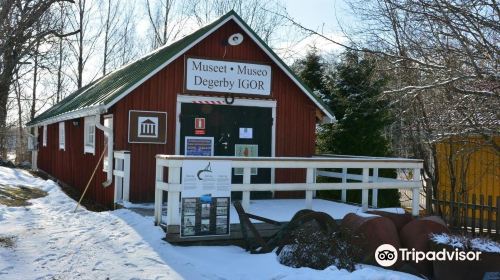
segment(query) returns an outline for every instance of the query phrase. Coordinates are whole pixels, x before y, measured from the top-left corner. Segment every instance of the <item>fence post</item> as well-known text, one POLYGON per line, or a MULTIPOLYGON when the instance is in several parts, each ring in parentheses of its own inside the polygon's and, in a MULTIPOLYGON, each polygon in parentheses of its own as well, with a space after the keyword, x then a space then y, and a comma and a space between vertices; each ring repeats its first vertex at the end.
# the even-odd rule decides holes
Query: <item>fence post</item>
MULTIPOLYGON (((430 215, 434 213, 433 206, 433 192, 431 184, 431 180, 432 179, 428 178, 426 180, 426 212, 429 216, 430 215)), ((436 203, 436 210, 438 206, 436 203)), ((438 211, 437 209, 436 212, 438 211)))
POLYGON ((455 203, 456 195, 455 197, 455 192, 451 191, 450 194, 449 214, 449 223, 452 228, 456 226, 456 218, 455 203))
MULTIPOLYGON (((372 189, 372 207, 377 208, 378 206, 378 189, 372 189)), ((379 172, 378 168, 374 168, 373 171, 373 181, 374 183, 378 182, 379 172)))
MULTIPOLYGON (((250 191, 243 191, 242 194, 242 207, 243 207, 245 211, 249 211, 250 199, 250 191)), ((243 169, 243 184, 250 184, 251 182, 251 168, 247 167, 246 167, 244 168, 243 169)))
MULTIPOLYGON (((115 204, 119 201, 123 199, 123 190, 122 188, 123 180, 124 179, 119 176, 115 175, 114 188, 114 202, 115 204)), ((114 161, 115 161, 114 168, 116 168, 116 170, 122 170, 122 159, 118 158, 117 156, 118 152, 115 152, 114 161)))
POLYGON ((496 199, 496 233, 497 237, 500 237, 500 196, 497 196, 496 199))
POLYGON ((464 228, 467 233, 468 228, 468 224, 469 216, 468 217, 469 211, 469 205, 468 192, 465 192, 464 194, 465 202, 464 219, 463 218, 464 228))
POLYGON ((484 225, 484 221, 483 223, 484 217, 484 196, 485 195, 481 194, 479 200, 480 200, 479 211, 480 209, 479 226, 479 233, 481 234, 483 233, 484 225))
MULTIPOLYGON (((362 191, 362 208, 363 212, 366 212, 368 209, 368 203, 369 189, 367 185, 364 185, 362 191)), ((363 168, 362 182, 365 184, 368 184, 369 182, 369 168, 363 168)))
MULTIPOLYGON (((311 190, 307 190, 306 188, 305 195, 305 204, 306 209, 312 209, 313 191, 311 190)), ((306 183, 308 184, 308 188, 310 187, 309 183, 310 184, 314 183, 314 169, 312 168, 307 168, 306 179, 306 183)))
POLYGON ((492 201, 492 197, 490 194, 488 197, 488 208, 487 217, 488 221, 487 222, 487 226, 488 234, 491 234, 492 224, 492 214, 493 210, 492 205, 493 205, 492 201))
POLYGON ((345 185, 347 182, 347 168, 342 168, 342 181, 343 187, 341 191, 341 200, 342 202, 346 202, 346 198, 347 194, 346 185, 345 185))
POLYGON ((471 222, 472 234, 475 235, 476 227, 476 200, 476 193, 472 194, 472 202, 471 206, 472 214, 471 216, 472 218, 471 222))
POLYGON ((122 188, 123 186, 123 200, 125 201, 129 201, 130 185, 130 156, 131 156, 129 151, 125 151, 123 157, 124 157, 123 162, 123 170, 124 174, 122 188))
POLYGON ((160 160, 156 159, 156 169, 155 196, 155 205, 154 207, 155 225, 160 225, 162 222, 162 210, 163 194, 163 190, 159 189, 158 183, 163 181, 163 175, 164 167, 160 165, 159 165, 158 161, 160 160))
MULTIPOLYGON (((421 185, 418 187, 414 187, 412 190, 412 214, 414 217, 418 217, 420 208, 419 204, 420 200, 420 189, 421 185)), ((421 182, 420 169, 416 167, 413 171, 413 181, 416 181, 421 182)))

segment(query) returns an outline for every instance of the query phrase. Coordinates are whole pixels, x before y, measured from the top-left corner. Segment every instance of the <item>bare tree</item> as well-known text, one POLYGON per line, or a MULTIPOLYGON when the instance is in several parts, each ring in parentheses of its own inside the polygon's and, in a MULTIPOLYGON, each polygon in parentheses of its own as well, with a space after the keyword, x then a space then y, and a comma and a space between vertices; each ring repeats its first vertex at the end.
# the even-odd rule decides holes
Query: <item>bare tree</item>
POLYGON ((152 35, 151 38, 151 47, 155 49, 177 39, 180 35, 186 35, 184 30, 189 18, 186 12, 186 8, 185 1, 167 0, 146 0, 145 2, 147 14, 149 21, 152 35))
MULTIPOLYGON (((81 30, 76 35, 76 39, 72 40, 69 47, 76 61, 76 69, 73 69, 73 74, 72 78, 77 88, 80 89, 84 83, 84 70, 89 60, 96 51, 96 47, 100 34, 102 31, 102 26, 96 25, 94 20, 96 16, 98 7, 95 3, 88 0, 77 0, 76 5, 72 6, 73 10, 69 12, 69 24, 71 28, 81 30)), ((91 80, 94 79, 97 73, 91 73, 91 80)))
POLYGON ((126 63, 136 56, 135 29, 135 13, 134 9, 135 2, 127 2, 128 5, 123 5, 124 1, 108 0, 101 0, 101 17, 103 29, 102 40, 102 74, 105 75, 110 71, 126 63))
POLYGON ((189 3, 190 14, 194 15, 198 26, 202 26, 232 10, 236 11, 255 32, 268 44, 270 44, 278 29, 286 22, 280 14, 285 14, 285 7, 278 1, 248 0, 219 0, 215 1, 207 0, 191 0, 189 3))
MULTIPOLYGON (((500 131, 498 108, 500 104, 499 47, 500 15, 497 2, 493 0, 467 1, 425 0, 410 1, 397 0, 373 0, 369 1, 350 1, 354 16, 359 18, 359 27, 344 31, 349 43, 340 42, 318 31, 304 26, 286 14, 282 16, 308 34, 320 37, 349 50, 370 53, 379 57, 379 71, 388 74, 392 78, 384 96, 390 101, 397 120, 389 129, 399 155, 411 155, 425 160, 424 167, 425 174, 436 191, 439 184, 438 163, 436 141, 449 140, 448 136, 454 135, 461 139, 473 135, 479 135, 483 141, 476 142, 493 147, 497 154, 500 151, 492 136, 500 131)), ((463 150, 455 149, 450 158, 454 159, 464 155, 463 150)))
MULTIPOLYGON (((62 34, 58 32, 57 26, 57 19, 54 15, 52 5, 58 2, 73 2, 70 0, 48 0, 44 1, 30 0, 5 0, 0 3, 0 129, 0 133, 5 134, 7 115, 7 104, 11 86, 14 81, 14 75, 21 65, 27 62, 33 52, 34 47, 52 37, 63 37, 71 34, 62 34)), ((1 153, 5 156, 5 149, 3 148, 1 153)))

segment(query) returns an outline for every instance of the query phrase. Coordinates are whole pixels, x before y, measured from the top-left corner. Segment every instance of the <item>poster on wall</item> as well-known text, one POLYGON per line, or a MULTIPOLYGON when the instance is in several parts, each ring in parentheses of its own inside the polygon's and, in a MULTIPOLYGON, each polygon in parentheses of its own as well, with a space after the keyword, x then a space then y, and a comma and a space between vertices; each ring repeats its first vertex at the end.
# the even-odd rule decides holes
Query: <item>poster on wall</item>
POLYGON ((214 152, 214 138, 212 137, 204 137, 190 136, 186 136, 185 139, 185 151, 184 155, 189 156, 213 156, 214 152))
MULTIPOLYGON (((258 145, 252 144, 235 144, 235 156, 242 157, 258 157, 258 145)), ((243 175, 243 168, 235 168, 234 170, 234 174, 237 175, 243 175)), ((251 168, 251 175, 257 175, 258 173, 258 169, 256 168, 251 168)))
POLYGON ((138 143, 161 144, 166 144, 167 116, 167 112, 144 111, 130 110, 129 113, 129 136, 128 134, 129 143, 138 143))
POLYGON ((231 164, 227 161, 221 161, 198 160, 194 161, 184 161, 182 168, 181 216, 181 226, 180 237, 192 237, 212 235, 230 235, 230 214, 231 178, 231 164))

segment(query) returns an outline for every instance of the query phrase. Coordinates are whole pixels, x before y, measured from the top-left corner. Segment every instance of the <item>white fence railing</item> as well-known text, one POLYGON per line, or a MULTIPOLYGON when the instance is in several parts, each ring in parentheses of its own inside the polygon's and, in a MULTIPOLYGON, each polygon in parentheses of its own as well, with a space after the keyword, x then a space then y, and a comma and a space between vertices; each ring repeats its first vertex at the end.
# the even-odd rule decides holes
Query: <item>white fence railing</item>
MULTIPOLYGON (((180 225, 180 194, 182 190, 181 177, 181 170, 184 162, 192 160, 226 161, 230 162, 232 168, 243 168, 243 184, 231 184, 231 191, 242 191, 242 204, 244 209, 248 209, 250 202, 250 191, 305 191, 305 208, 311 209, 314 190, 343 190, 341 198, 345 201, 345 190, 351 190, 358 189, 362 190, 362 207, 364 211, 368 210, 369 189, 375 190, 380 189, 411 189, 414 196, 418 197, 419 191, 422 186, 420 178, 420 169, 424 166, 421 160, 390 158, 335 158, 331 157, 325 158, 318 157, 312 158, 299 158, 277 157, 273 158, 261 157, 252 158, 246 157, 190 157, 175 155, 156 155, 155 224, 162 224, 163 191, 168 191, 167 208, 167 225, 180 225), (250 183, 252 168, 293 169, 306 169, 306 181, 302 183, 272 183, 260 184, 250 183), (413 180, 401 180, 378 177, 378 169, 403 169, 413 169, 413 180), (316 183, 316 176, 322 176, 343 178, 341 183, 316 183), (349 169, 362 169, 362 175, 348 173, 349 169), (343 169, 342 173, 329 172, 321 169, 343 169), (168 182, 164 181, 164 169, 168 167, 168 182), (372 176, 370 176, 370 169, 373 169, 372 176)), ((416 217, 419 213, 418 198, 412 206, 412 214, 416 217)), ((376 197, 372 206, 377 204, 376 197)))
POLYGON ((115 160, 113 174, 115 177, 115 182, 114 203, 125 201, 129 201, 130 181, 130 151, 115 151, 114 154, 114 162, 115 160))

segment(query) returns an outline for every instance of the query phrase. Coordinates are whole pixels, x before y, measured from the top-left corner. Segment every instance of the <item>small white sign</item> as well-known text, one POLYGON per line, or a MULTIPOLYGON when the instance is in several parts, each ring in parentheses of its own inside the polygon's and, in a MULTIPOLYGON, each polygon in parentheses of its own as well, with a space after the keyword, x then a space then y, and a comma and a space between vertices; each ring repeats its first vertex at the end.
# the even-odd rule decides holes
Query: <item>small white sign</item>
POLYGON ((242 139, 252 139, 253 137, 253 128, 239 128, 239 138, 242 139))
POLYGON ((194 161, 184 161, 182 169, 182 183, 183 187, 182 194, 183 197, 197 197, 206 194, 210 194, 214 197, 223 197, 230 196, 231 190, 231 166, 230 162, 214 161, 192 160, 194 161))
POLYGON ((213 60, 189 58, 186 61, 186 89, 192 91, 226 92, 233 93, 251 94, 258 95, 270 95, 271 89, 271 67, 268 65, 236 62, 213 60))

